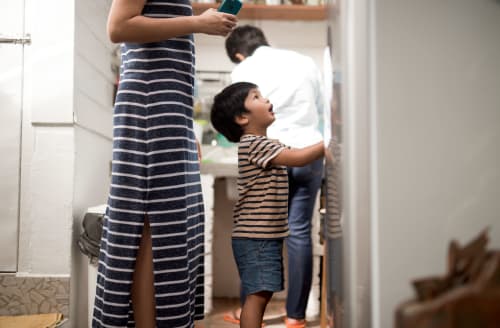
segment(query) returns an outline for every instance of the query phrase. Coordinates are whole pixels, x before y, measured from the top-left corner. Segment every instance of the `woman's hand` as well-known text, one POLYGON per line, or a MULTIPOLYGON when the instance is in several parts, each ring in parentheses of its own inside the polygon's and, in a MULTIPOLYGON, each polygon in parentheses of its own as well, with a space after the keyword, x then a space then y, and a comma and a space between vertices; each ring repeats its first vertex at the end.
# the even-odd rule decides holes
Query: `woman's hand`
POLYGON ((146 0, 113 0, 108 19, 108 34, 111 41, 115 43, 128 42, 140 43, 153 42, 157 42, 193 33, 203 33, 211 35, 215 35, 226 36, 236 26, 237 20, 236 16, 230 14, 219 12, 212 8, 207 10, 200 15, 196 16, 181 16, 173 18, 168 18, 144 17, 142 13, 146 0))
POLYGON ((235 15, 219 12, 213 8, 209 8, 208 10, 204 11, 201 15, 197 16, 199 20, 199 32, 211 35, 216 35, 225 36, 230 33, 237 23, 237 18, 235 15))

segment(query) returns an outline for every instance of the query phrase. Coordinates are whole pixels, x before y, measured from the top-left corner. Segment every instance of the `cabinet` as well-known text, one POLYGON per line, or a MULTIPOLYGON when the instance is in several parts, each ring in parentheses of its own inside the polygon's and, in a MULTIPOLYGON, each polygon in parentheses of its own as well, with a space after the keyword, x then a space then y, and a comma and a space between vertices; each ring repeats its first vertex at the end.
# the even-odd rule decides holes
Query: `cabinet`
MULTIPOLYGON (((311 21, 326 20, 326 6, 322 5, 315 6, 309 5, 269 5, 244 3, 243 7, 238 15, 238 19, 257 20, 302 20, 311 21)), ((194 14, 197 16, 209 8, 216 8, 220 5, 217 3, 193 3, 192 5, 194 14)))

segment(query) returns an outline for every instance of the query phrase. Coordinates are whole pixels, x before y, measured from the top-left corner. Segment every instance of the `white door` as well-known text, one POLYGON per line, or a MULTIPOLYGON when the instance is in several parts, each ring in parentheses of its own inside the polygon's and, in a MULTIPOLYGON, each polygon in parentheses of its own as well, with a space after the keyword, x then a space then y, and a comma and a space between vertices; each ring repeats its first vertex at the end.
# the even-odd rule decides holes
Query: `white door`
POLYGON ((23 78, 23 65, 24 43, 28 41, 24 40, 24 0, 1 0, 0 9, 0 159, 0 272, 15 272, 17 267, 18 233, 19 202, 21 131, 23 78))

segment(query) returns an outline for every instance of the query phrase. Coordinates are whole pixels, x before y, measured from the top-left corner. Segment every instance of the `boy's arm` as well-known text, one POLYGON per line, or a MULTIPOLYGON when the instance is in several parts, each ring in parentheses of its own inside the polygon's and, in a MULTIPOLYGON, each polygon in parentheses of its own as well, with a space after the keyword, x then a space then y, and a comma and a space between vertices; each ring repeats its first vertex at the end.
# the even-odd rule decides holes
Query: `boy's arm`
POLYGON ((271 164, 276 165, 293 166, 293 167, 306 165, 324 156, 324 145, 323 141, 318 143, 304 148, 296 149, 285 149, 280 152, 276 157, 271 160, 271 164))

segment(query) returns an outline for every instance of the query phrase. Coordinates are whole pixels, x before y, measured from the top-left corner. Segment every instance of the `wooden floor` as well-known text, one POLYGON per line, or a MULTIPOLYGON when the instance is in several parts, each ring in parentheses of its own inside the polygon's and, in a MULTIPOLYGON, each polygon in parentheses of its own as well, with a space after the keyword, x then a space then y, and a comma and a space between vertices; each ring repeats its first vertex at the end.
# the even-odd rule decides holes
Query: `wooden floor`
MULTIPOLYGON (((213 300, 213 311, 202 321, 203 328, 238 328, 239 326, 235 324, 229 323, 223 320, 224 314, 239 306, 239 299, 233 299, 217 298, 213 300)), ((285 328, 284 320, 285 312, 284 307, 285 305, 283 300, 272 300, 270 304, 267 306, 264 318, 265 327, 270 328, 285 328)), ((312 321, 308 321, 307 328, 320 328, 319 319, 312 321)))

